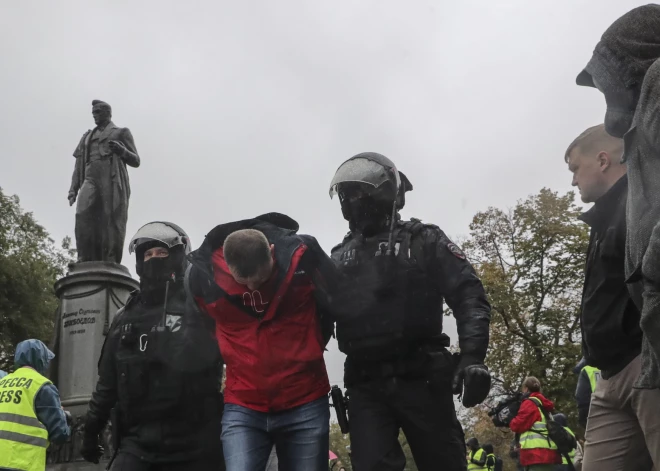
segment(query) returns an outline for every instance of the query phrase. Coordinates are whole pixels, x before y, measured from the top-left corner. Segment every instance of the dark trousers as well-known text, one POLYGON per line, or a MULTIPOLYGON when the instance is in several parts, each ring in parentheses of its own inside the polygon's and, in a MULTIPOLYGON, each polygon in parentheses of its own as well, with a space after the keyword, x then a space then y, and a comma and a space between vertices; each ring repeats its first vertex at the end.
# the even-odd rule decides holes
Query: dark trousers
POLYGON ((405 456, 398 440, 399 431, 403 430, 417 467, 421 471, 465 471, 467 467, 465 441, 462 428, 456 416, 450 382, 444 381, 434 384, 422 379, 387 378, 368 382, 349 388, 349 416, 350 422, 351 456, 354 471, 402 471, 405 466, 405 456))
POLYGON ((211 457, 189 461, 185 461, 169 463, 152 463, 142 460, 138 457, 132 454, 124 452, 120 452, 113 463, 111 471, 205 471, 221 471, 225 469, 223 461, 211 457))

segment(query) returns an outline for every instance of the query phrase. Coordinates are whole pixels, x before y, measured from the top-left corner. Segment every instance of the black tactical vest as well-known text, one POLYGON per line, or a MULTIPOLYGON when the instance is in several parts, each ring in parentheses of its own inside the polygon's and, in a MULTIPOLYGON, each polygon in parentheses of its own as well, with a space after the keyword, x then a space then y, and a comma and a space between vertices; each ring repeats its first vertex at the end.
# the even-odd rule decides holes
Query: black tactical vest
POLYGON ((192 345, 183 345, 184 340, 189 343, 195 341, 194 336, 186 335, 185 308, 185 296, 182 288, 169 296, 166 315, 181 316, 180 322, 163 330, 162 324, 164 305, 150 306, 140 302, 138 298, 130 298, 118 320, 119 342, 116 354, 117 384, 122 433, 132 430, 131 434, 145 435, 147 441, 170 440, 174 448, 179 441, 186 442, 185 436, 195 432, 200 422, 211 420, 220 412, 220 365, 217 361, 188 372, 183 366, 186 360, 179 357, 181 352, 192 345))
POLYGON ((426 340, 437 339, 442 332, 443 299, 428 269, 433 254, 424 254, 422 241, 416 238, 426 226, 414 220, 409 222, 401 222, 395 227, 393 255, 386 255, 389 231, 366 239, 359 235, 349 234, 343 243, 333 249, 332 257, 344 278, 344 285, 339 296, 336 329, 339 350, 356 359, 370 361, 398 357, 406 354, 426 340))

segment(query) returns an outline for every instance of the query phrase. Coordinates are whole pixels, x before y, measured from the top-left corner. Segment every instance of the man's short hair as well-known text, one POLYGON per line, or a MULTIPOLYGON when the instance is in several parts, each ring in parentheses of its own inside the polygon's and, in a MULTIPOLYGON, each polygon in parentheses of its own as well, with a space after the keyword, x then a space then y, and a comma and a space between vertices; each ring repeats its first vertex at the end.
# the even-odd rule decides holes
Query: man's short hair
POLYGON ((523 386, 527 388, 530 392, 540 392, 541 390, 541 384, 539 380, 535 377, 530 376, 525 379, 523 383, 523 386))
POLYGON ((93 108, 94 106, 99 105, 101 108, 106 110, 110 112, 112 111, 111 106, 107 103, 101 100, 93 100, 92 103, 93 108))
POLYGON ((269 263, 272 258, 269 241, 263 233, 254 229, 244 229, 233 232, 225 239, 223 247, 224 257, 227 264, 238 276, 247 278, 256 274, 260 268, 269 263))
POLYGON ((577 150, 583 153, 597 153, 601 151, 606 151, 619 163, 618 159, 623 155, 623 140, 609 135, 605 130, 604 123, 591 127, 580 134, 568 147, 565 154, 565 163, 569 162, 571 153, 577 150))

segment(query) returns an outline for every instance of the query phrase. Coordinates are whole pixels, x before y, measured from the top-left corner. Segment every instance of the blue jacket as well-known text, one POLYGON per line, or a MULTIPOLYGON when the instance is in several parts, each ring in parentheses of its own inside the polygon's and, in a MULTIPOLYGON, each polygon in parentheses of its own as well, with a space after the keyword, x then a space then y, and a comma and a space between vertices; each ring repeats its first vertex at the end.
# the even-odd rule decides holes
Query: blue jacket
MULTIPOLYGON (((71 430, 67 423, 61 404, 58 389, 52 384, 45 384, 35 397, 35 411, 38 419, 46 428, 49 434, 49 440, 54 444, 62 443, 68 440, 71 434, 71 430)), ((30 339, 19 343, 16 349, 14 360, 15 368, 31 367, 44 376, 47 371, 49 363, 55 356, 40 340, 30 339)))

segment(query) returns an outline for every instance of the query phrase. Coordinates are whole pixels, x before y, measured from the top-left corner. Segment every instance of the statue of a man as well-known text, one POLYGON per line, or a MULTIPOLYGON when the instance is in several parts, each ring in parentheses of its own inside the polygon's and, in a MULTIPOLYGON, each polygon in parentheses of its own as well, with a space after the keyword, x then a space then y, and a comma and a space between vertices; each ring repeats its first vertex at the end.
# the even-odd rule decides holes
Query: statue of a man
POLYGON ((130 129, 117 127, 111 120, 112 112, 110 105, 100 100, 93 100, 92 105, 92 113, 96 126, 92 131, 88 130, 83 136, 73 154, 76 162, 68 197, 71 206, 77 200, 75 233, 78 256, 78 262, 95 261, 104 261, 121 263, 126 230, 127 215, 130 193, 129 179, 126 165, 137 168, 140 164, 140 158, 137 152, 130 129))

